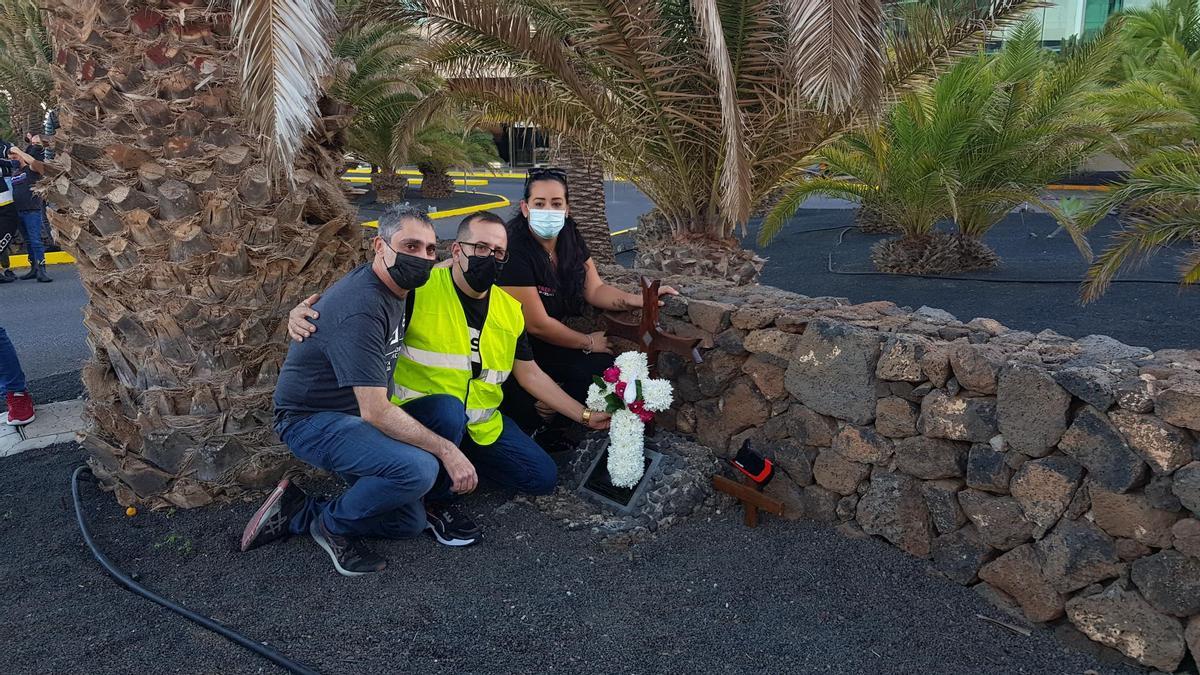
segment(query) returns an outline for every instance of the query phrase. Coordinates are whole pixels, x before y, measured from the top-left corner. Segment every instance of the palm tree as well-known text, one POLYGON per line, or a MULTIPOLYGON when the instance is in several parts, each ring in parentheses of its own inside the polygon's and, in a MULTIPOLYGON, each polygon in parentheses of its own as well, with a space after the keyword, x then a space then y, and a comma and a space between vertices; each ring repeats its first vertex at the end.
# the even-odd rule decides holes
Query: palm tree
POLYGON ((605 172, 598 159, 585 153, 569 138, 558 137, 555 141, 552 163, 566 172, 570 189, 572 218, 576 223, 594 261, 598 264, 616 264, 615 253, 606 212, 605 189, 605 172))
POLYGON ((931 85, 906 93, 879 126, 849 133, 820 155, 834 175, 799 180, 764 221, 759 240, 767 244, 811 194, 827 194, 860 199, 903 234, 899 239, 879 243, 872 254, 878 268, 887 272, 940 273, 994 266, 999 259, 980 241, 986 232, 1021 202, 1036 202, 1054 208, 1039 196, 1045 185, 1077 169, 1085 159, 1107 147, 1112 137, 1102 114, 1086 103, 1112 62, 1117 30, 1107 30, 1056 65, 1041 44, 1039 25, 1029 20, 1017 27, 996 57, 981 54, 961 61, 931 85), (951 218, 959 231, 953 235, 934 230, 937 222, 951 218))
MULTIPOLYGON (((1115 209, 1124 227, 1114 235, 1105 251, 1093 260, 1080 292, 1084 303, 1101 297, 1117 274, 1127 266, 1143 262, 1155 253, 1190 239, 1193 247, 1180 258, 1179 275, 1182 284, 1190 284, 1200 280, 1200 161, 1200 53, 1195 42, 1190 46, 1170 35, 1159 44, 1153 59, 1131 74, 1131 79, 1097 100, 1117 123, 1127 124, 1131 130, 1123 135, 1116 154, 1133 166, 1128 180, 1073 222, 1073 230, 1086 231, 1115 209)), ((1084 254, 1090 258, 1091 250, 1084 248, 1084 254)), ((1136 41, 1131 49, 1140 49, 1136 41)))
POLYGON ((174 4, 168 12, 155 0, 51 0, 45 3, 55 57, 54 82, 61 118, 54 177, 48 195, 56 238, 75 258, 89 302, 83 313, 94 355, 81 374, 88 391, 86 446, 95 472, 123 503, 141 500, 189 508, 273 482, 293 460, 271 429, 271 397, 284 353, 286 311, 304 296, 333 282, 359 259, 361 232, 338 184, 345 117, 342 106, 320 95, 319 81, 330 70, 326 30, 336 24, 331 3, 240 0, 174 4))
POLYGON ((1200 281, 1200 147, 1193 146, 1164 148, 1134 168, 1126 182, 1092 210, 1091 217, 1097 220, 1113 208, 1134 203, 1137 208, 1128 210, 1122 221, 1123 228, 1112 236, 1109 246, 1090 266, 1080 294, 1085 303, 1101 297, 1122 268, 1144 262, 1151 254, 1177 244, 1191 242, 1191 249, 1181 255, 1178 265, 1180 284, 1187 285, 1200 281))
POLYGON ((744 229, 752 209, 780 183, 796 175, 804 159, 876 112, 883 102, 925 80, 958 57, 975 50, 989 30, 1003 25, 1020 11, 1037 5, 1034 0, 938 3, 894 30, 885 30, 885 10, 878 0, 843 3, 808 3, 795 0, 631 0, 620 4, 601 0, 423 0, 367 0, 369 14, 416 22, 431 42, 430 66, 449 77, 445 90, 426 99, 411 121, 415 125, 446 105, 472 106, 488 119, 529 121, 573 140, 611 172, 627 177, 654 202, 672 234, 657 251, 641 251, 639 261, 710 276, 747 279, 746 268, 762 265, 733 238, 744 229))
MULTIPOLYGON (((413 32, 386 22, 374 22, 359 26, 352 25, 340 32, 333 46, 333 53, 340 66, 330 92, 331 96, 354 107, 353 121, 347 131, 347 148, 354 156, 372 166, 372 184, 378 202, 391 203, 403 199, 408 180, 397 172, 404 162, 397 140, 397 128, 412 105, 440 83, 414 66, 421 40, 413 32)), ((358 2, 341 2, 338 14, 345 16, 354 11, 358 2)))
POLYGON ((0 0, 0 89, 4 90, 8 111, 4 121, 11 129, 4 137, 19 143, 21 133, 41 128, 44 106, 51 108, 53 83, 49 62, 54 57, 49 38, 36 0, 0 0))
POLYGON ((421 196, 426 199, 445 199, 453 194, 455 186, 447 171, 452 168, 467 169, 488 164, 499 159, 498 152, 492 135, 485 132, 456 124, 451 120, 446 121, 454 126, 431 124, 422 129, 404 151, 409 160, 415 163, 422 176, 421 196))

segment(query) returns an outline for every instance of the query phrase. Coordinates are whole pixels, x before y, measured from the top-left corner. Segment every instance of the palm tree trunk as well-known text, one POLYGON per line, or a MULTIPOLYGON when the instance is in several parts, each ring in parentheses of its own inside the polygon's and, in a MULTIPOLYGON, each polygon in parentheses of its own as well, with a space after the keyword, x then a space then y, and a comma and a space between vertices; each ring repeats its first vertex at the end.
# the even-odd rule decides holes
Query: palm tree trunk
POLYGON ((614 249, 606 214, 604 172, 599 162, 584 154, 579 147, 568 139, 559 137, 554 154, 554 164, 567 172, 570 191, 570 211, 589 249, 596 264, 616 264, 614 249))
POLYGON ((62 128, 55 137, 57 177, 48 177, 50 217, 58 242, 77 259, 80 277, 90 300, 83 313, 94 355, 81 374, 88 390, 86 446, 94 472, 124 505, 139 500, 190 508, 274 482, 295 461, 272 430, 272 395, 286 348, 285 313, 301 298, 332 283, 359 259, 360 230, 337 182, 343 121, 340 106, 322 101, 323 118, 297 158, 296 185, 290 189, 272 187, 256 137, 237 115, 240 80, 230 32, 229 0, 193 1, 166 14, 154 0, 50 0, 48 16, 57 58, 55 76, 62 128))
POLYGON ((455 192, 455 184, 444 166, 429 164, 419 164, 417 168, 422 173, 421 196, 425 199, 444 199, 449 197, 455 192))
POLYGON ((392 204, 403 200, 408 184, 407 178, 396 173, 394 169, 383 169, 372 175, 372 181, 376 196, 376 202, 383 204, 392 204))

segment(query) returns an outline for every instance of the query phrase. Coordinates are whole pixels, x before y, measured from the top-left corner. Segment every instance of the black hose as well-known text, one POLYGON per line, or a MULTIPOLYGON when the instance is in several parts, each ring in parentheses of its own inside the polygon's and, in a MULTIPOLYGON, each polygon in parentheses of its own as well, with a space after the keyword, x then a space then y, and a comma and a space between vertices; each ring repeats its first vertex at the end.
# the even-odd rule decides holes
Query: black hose
POLYGON ((83 515, 78 483, 79 475, 89 467, 81 466, 73 472, 71 487, 77 519, 82 537, 95 558, 116 581, 132 592, 174 612, 195 623, 214 632, 239 645, 271 661, 285 670, 298 675, 318 675, 317 671, 291 660, 274 649, 254 641, 208 617, 192 611, 143 587, 114 565, 97 547, 91 536, 83 515))

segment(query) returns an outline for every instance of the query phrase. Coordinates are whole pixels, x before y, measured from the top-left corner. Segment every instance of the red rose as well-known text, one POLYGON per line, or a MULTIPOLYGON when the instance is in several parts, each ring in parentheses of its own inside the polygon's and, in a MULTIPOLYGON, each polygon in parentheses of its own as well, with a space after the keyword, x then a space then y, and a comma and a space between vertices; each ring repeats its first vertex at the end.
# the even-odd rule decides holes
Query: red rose
POLYGON ((645 412, 644 403, 642 400, 636 400, 627 406, 628 410, 640 416, 645 412))
POLYGON ((621 372, 619 368, 613 365, 604 371, 602 377, 603 381, 611 384, 618 382, 621 372))
POLYGON ((643 409, 641 412, 637 413, 639 417, 643 423, 648 423, 652 422, 654 418, 654 413, 650 412, 643 409))
POLYGON ((615 390, 616 394, 619 398, 623 398, 627 385, 628 384, 624 382, 618 381, 615 386, 615 390))

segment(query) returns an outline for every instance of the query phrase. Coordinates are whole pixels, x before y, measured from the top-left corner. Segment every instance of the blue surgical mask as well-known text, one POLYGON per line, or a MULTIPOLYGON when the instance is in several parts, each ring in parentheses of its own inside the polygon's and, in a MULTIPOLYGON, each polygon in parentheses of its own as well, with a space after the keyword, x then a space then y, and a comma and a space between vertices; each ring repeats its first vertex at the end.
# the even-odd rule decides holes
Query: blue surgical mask
POLYGON ((561 210, 543 209, 530 209, 528 220, 531 228, 538 237, 547 240, 557 237, 565 224, 566 212, 561 210))

